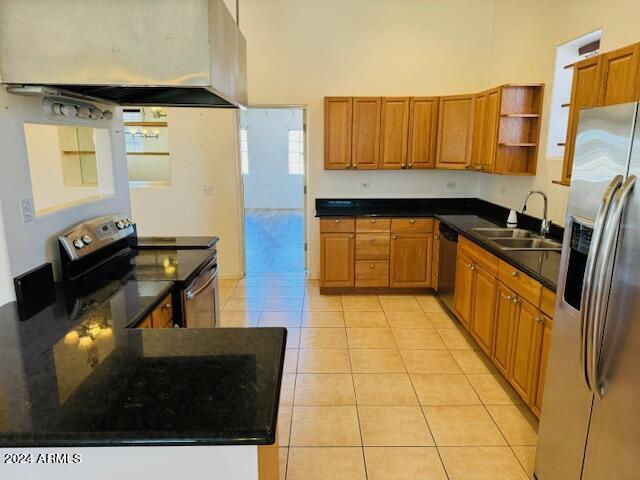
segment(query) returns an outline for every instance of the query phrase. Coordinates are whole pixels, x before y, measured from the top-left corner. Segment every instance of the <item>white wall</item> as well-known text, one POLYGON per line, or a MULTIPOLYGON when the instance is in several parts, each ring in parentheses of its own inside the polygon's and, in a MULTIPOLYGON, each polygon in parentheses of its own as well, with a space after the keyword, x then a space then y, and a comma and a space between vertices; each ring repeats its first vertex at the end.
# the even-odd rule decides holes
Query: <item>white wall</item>
POLYGON ((290 175, 288 162, 289 140, 289 130, 303 130, 303 111, 299 109, 248 109, 240 112, 240 126, 247 129, 249 160, 249 173, 243 176, 244 204, 245 208, 254 209, 258 208, 281 209, 303 209, 304 199, 303 189, 304 181, 304 175, 290 175))
POLYGON ((243 273, 241 248, 242 228, 240 217, 239 163, 237 157, 238 114, 236 110, 197 108, 168 108, 168 129, 171 169, 171 185, 164 187, 132 187, 130 192, 132 216, 136 220, 140 236, 209 236, 216 235, 221 238, 218 249, 222 277, 237 277, 243 273), (205 195, 202 188, 207 184, 213 185, 212 195, 205 195))
MULTIPOLYGON (((636 0, 612 0, 607 2, 592 0, 566 0, 562 1, 544 0, 533 2, 506 0, 495 0, 492 33, 489 78, 489 84, 538 81, 546 83, 537 176, 533 177, 506 177, 490 175, 480 175, 479 196, 487 200, 512 208, 518 207, 529 189, 541 189, 549 195, 550 217, 555 223, 564 224, 567 199, 569 188, 551 183, 561 178, 562 158, 546 158, 546 145, 548 130, 555 56, 557 46, 591 31, 602 28, 601 51, 608 51, 640 40, 637 20, 640 16, 640 3, 636 0)), ((532 199, 530 213, 537 216, 542 215, 542 200, 532 199)))
POLYGON ((32 192, 23 123, 53 123, 43 114, 41 98, 20 96, 7 93, 4 89, 0 89, 0 144, 2 148, 0 155, 0 164, 2 168, 0 175, 0 201, 6 236, 6 253, 9 259, 8 265, 3 265, 2 240, 0 236, 0 299, 6 300, 16 298, 12 286, 1 280, 8 276, 12 278, 46 262, 52 261, 56 264, 58 257, 57 237, 62 230, 79 221, 92 217, 116 212, 129 213, 129 199, 124 141, 122 134, 122 117, 117 111, 112 121, 79 122, 72 125, 95 126, 109 129, 111 138, 113 162, 114 195, 97 201, 35 218, 32 222, 24 224, 21 219, 20 199, 25 197, 32 198, 32 192))
POLYGON ((425 2, 399 0, 391 2, 364 0, 326 0, 321 2, 310 0, 242 0, 240 4, 240 26, 248 41, 248 88, 250 104, 307 104, 308 190, 308 211, 309 273, 317 276, 319 259, 318 224, 315 218, 315 197, 380 197, 477 196, 477 177, 469 172, 419 171, 351 172, 323 170, 323 97, 329 95, 434 95, 471 92, 484 88, 487 82, 491 17, 491 2, 474 0, 436 0, 425 2), (370 182, 370 189, 359 189, 360 182, 370 182), (456 182, 455 188, 445 188, 448 181, 456 182))

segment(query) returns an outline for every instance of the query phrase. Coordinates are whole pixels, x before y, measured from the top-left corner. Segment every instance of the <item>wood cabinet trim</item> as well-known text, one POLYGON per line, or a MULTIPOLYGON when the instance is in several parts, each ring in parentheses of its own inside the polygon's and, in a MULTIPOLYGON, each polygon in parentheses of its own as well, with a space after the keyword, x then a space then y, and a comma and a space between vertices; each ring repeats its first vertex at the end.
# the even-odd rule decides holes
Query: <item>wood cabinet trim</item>
POLYGON ((353 97, 351 167, 354 169, 378 169, 380 165, 380 155, 379 146, 380 142, 381 114, 381 97, 353 97), (363 111, 361 117, 360 110, 366 105, 368 108, 367 112, 363 111), (370 108, 373 107, 373 116, 371 113, 370 108), (360 151, 366 149, 367 153, 360 151))
POLYGON ((329 170, 340 169, 347 169, 351 167, 352 131, 352 124, 353 102, 352 97, 325 97, 324 102, 324 168, 329 170), (342 127, 334 125, 333 118, 330 114, 332 104, 340 102, 345 110, 344 114, 345 118, 342 127), (337 130, 341 130, 340 135, 336 136, 331 134, 337 130))
POLYGON ((408 155, 407 154, 408 146, 410 106, 410 101, 409 97, 382 97, 381 113, 380 150, 379 156, 380 160, 380 167, 383 169, 403 169, 407 168, 408 155), (389 112, 393 106, 394 109, 400 108, 400 120, 396 119, 397 112, 393 116, 389 112))
POLYGON ((439 97, 411 97, 409 107, 408 159, 408 167, 411 169, 421 169, 434 168, 436 163, 436 151, 438 119, 438 111, 439 97), (419 111, 422 106, 428 114, 419 115, 419 111))
POLYGON ((460 95, 443 96, 439 98, 438 132, 436 162, 436 167, 443 169, 466 169, 470 162, 473 137, 474 105, 473 105, 475 94, 464 94, 460 95), (464 121, 464 131, 459 132, 461 138, 455 139, 447 139, 443 140, 443 132, 445 128, 447 106, 451 103, 449 102, 466 102, 466 110, 461 112, 456 112, 456 114, 462 114, 464 121), (453 153, 460 158, 452 160, 442 158, 448 153, 444 151, 444 145, 446 141, 448 149, 450 141, 459 151, 453 153))

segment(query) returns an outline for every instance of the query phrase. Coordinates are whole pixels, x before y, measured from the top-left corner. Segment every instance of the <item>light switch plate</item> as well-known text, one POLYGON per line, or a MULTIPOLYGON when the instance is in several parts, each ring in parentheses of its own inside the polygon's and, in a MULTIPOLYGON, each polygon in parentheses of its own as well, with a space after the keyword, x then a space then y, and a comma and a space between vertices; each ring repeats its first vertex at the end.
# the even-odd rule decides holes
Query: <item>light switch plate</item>
POLYGON ((30 197, 25 197, 20 199, 21 215, 23 223, 27 223, 32 222, 34 218, 34 214, 32 201, 30 197))
POLYGON ((203 194, 206 195, 212 195, 213 193, 213 188, 212 184, 203 184, 203 194))

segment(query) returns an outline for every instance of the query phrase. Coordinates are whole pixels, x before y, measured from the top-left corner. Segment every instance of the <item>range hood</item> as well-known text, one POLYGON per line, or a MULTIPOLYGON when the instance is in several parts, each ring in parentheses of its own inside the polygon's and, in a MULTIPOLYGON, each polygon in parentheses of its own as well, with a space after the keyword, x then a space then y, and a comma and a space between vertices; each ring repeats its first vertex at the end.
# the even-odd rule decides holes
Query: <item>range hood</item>
POLYGON ((0 81, 11 91, 33 92, 40 85, 50 95, 52 91, 113 104, 212 107, 234 107, 247 106, 246 58, 246 41, 222 0, 56 0, 1 0, 0 5, 0 81))

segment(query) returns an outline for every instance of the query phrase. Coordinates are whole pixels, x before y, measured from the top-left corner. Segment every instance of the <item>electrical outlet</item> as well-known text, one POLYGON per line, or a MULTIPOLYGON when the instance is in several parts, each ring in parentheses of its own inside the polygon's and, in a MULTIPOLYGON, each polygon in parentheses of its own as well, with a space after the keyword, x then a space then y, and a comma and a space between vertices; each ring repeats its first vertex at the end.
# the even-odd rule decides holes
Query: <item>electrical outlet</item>
POLYGON ((360 182, 360 188, 365 189, 369 189, 370 187, 370 182, 360 182))
POLYGON ((457 185, 456 182, 450 181, 445 183, 445 187, 448 189, 455 189, 457 185))
POLYGON ((20 199, 21 215, 23 223, 28 223, 33 221, 34 215, 32 201, 30 197, 25 197, 20 199))
POLYGON ((204 196, 205 195, 212 195, 213 193, 213 185, 211 184, 203 184, 203 188, 202 188, 204 196))

